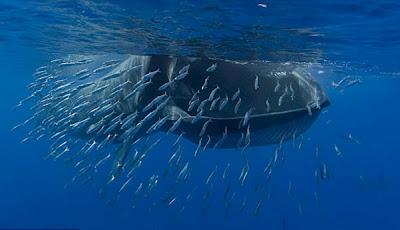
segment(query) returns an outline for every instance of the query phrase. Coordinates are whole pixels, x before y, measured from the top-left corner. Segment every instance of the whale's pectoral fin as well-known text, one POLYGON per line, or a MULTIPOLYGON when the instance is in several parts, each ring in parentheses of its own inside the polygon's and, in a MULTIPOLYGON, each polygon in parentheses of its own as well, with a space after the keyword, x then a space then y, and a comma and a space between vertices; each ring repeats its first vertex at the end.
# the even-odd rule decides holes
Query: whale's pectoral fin
POLYGON ((111 183, 121 175, 122 169, 125 164, 126 160, 133 142, 132 140, 126 140, 121 144, 116 153, 116 156, 113 165, 110 175, 110 179, 108 183, 111 183))

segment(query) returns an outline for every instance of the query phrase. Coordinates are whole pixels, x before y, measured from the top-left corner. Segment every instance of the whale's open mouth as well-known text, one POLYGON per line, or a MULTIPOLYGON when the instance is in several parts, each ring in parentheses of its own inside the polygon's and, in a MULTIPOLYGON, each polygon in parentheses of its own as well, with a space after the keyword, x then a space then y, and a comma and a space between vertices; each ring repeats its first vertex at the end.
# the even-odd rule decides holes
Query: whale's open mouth
POLYGON ((112 178, 116 177, 124 166, 130 149, 145 137, 157 132, 172 133, 184 137, 203 149, 218 148, 242 148, 279 143, 299 136, 309 128, 321 110, 329 104, 329 100, 322 89, 300 64, 290 63, 276 63, 256 61, 240 62, 219 59, 205 58, 174 57, 162 55, 143 56, 127 55, 71 56, 67 59, 60 59, 52 61, 49 66, 39 69, 36 74, 37 80, 29 86, 38 102, 31 108, 36 111, 31 119, 38 122, 40 130, 47 132, 56 147, 49 155, 57 158, 68 152, 69 148, 64 145, 74 137, 79 141, 87 141, 83 149, 85 153, 92 149, 94 145, 104 146, 108 143, 118 144, 112 178))

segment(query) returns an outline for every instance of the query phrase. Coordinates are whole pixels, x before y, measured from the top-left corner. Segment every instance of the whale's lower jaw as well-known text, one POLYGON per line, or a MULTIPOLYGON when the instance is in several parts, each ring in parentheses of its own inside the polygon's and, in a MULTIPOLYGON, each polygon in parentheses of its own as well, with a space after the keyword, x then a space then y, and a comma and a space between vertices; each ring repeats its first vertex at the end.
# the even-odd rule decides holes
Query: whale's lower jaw
POLYGON ((249 122, 249 125, 245 127, 241 126, 242 120, 237 119, 219 120, 215 120, 208 126, 208 130, 201 136, 197 135, 201 133, 202 125, 206 121, 200 122, 198 125, 189 123, 183 124, 180 129, 176 131, 177 134, 182 133, 185 138, 197 145, 207 146, 209 148, 240 148, 254 146, 263 146, 282 143, 284 141, 294 139, 300 136, 310 128, 317 118, 323 108, 331 104, 327 99, 321 106, 321 108, 313 108, 310 114, 308 110, 303 110, 277 115, 266 115, 252 118, 249 122), (251 142, 247 143, 246 144, 245 137, 249 126, 251 142), (226 138, 222 141, 221 140, 226 127, 227 133, 226 138))

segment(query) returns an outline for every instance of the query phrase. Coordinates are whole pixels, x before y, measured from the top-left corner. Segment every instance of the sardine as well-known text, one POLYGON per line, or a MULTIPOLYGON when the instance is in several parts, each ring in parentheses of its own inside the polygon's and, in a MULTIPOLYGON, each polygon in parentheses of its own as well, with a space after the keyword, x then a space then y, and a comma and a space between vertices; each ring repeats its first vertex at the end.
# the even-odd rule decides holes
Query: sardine
POLYGON ((234 94, 231 99, 231 101, 235 101, 239 96, 240 94, 240 90, 238 87, 238 89, 234 94))
POLYGON ((217 67, 217 63, 212 64, 211 66, 206 69, 207 72, 214 72, 215 71, 217 67))

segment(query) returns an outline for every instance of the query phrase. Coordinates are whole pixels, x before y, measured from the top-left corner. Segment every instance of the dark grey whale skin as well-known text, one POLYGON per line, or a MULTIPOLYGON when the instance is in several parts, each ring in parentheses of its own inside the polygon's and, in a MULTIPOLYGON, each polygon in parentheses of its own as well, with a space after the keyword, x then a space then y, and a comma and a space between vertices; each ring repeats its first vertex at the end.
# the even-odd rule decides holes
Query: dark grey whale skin
MULTIPOLYGON (((167 122, 162 131, 166 132, 180 115, 184 117, 183 122, 174 133, 179 134, 183 133, 184 137, 193 142, 204 145, 209 138, 209 147, 214 146, 221 138, 226 129, 227 135, 224 141, 214 147, 223 148, 232 148, 245 145, 237 142, 246 134, 248 126, 241 126, 245 114, 250 108, 254 108, 251 118, 248 122, 251 136, 250 146, 257 146, 275 144, 287 139, 298 136, 306 131, 316 119, 323 108, 329 106, 330 102, 320 85, 297 64, 263 62, 259 61, 237 62, 227 60, 204 58, 170 57, 170 56, 155 55, 150 57, 149 68, 143 72, 153 71, 159 68, 161 72, 153 80, 153 84, 146 88, 142 95, 138 105, 139 109, 147 104, 155 97, 162 94, 158 89, 162 84, 172 80, 183 66, 190 64, 189 74, 185 79, 175 82, 168 92, 172 99, 168 108, 162 113, 173 115, 174 119, 167 122), (216 95, 229 98, 240 88, 241 105, 237 114, 233 113, 236 102, 230 101, 223 110, 211 111, 207 109, 197 122, 192 124, 193 119, 197 113, 195 109, 189 112, 187 108, 190 100, 195 92, 199 90, 208 76, 209 80, 208 88, 198 94, 203 99, 208 97, 211 92, 217 85, 220 89, 216 95), (284 87, 291 86, 294 92, 293 99, 289 96, 285 96, 280 106, 278 105, 279 97, 284 93, 284 87), (199 136, 204 123, 211 120, 203 136, 199 136), (214 64, 218 64, 215 72, 207 72, 206 69, 214 64), (259 89, 255 90, 255 79, 258 75, 259 89), (267 112, 266 102, 268 98, 271 111, 267 112), (279 78, 280 90, 274 92, 279 78), (314 106, 306 107, 310 102, 315 102, 314 106), (276 72, 287 73, 277 77, 276 72)), ((146 126, 138 136, 145 135, 146 126)))

